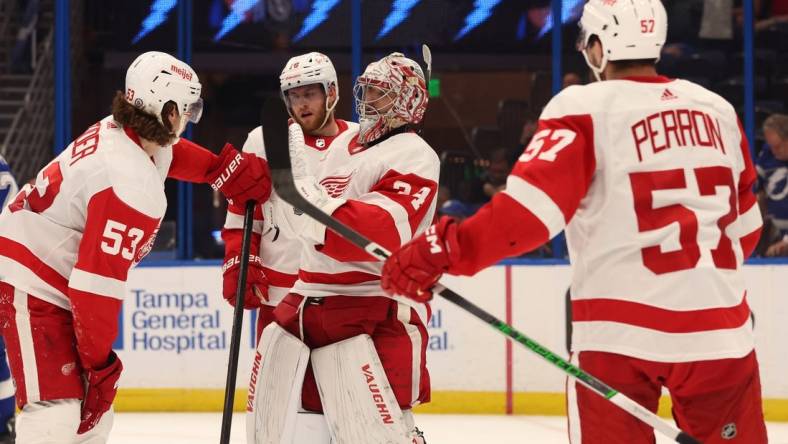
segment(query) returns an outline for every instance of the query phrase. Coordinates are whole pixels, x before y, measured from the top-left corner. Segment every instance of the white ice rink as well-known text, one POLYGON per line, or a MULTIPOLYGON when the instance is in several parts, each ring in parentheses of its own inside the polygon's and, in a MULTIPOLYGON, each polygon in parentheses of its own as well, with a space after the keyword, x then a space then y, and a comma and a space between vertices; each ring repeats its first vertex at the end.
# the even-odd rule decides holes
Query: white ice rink
MULTIPOLYGON (((428 444, 471 444, 484 443, 505 444, 564 443, 568 442, 566 431, 566 419, 561 417, 521 416, 447 415, 417 415, 417 425, 424 431, 428 444)), ((217 444, 219 440, 221 415, 212 413, 124 413, 116 415, 115 425, 108 444, 217 444)), ((788 423, 768 423, 769 444, 788 444, 788 423)), ((244 444, 244 418, 242 414, 236 414, 233 421, 231 444, 244 444)), ((657 444, 666 444, 671 442, 658 436, 657 444)))

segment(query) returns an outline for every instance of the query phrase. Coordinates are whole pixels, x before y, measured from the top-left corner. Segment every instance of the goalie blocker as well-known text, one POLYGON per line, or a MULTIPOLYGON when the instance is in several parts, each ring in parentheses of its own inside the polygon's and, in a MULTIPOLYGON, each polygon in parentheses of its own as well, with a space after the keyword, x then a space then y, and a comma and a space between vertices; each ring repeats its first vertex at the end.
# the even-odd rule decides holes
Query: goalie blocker
POLYGON ((386 444, 425 444, 421 434, 415 427, 412 413, 400 409, 370 336, 363 334, 312 351, 311 361, 325 416, 318 413, 305 411, 300 408, 300 396, 310 353, 307 346, 274 322, 265 328, 254 360, 247 404, 247 443, 252 444, 356 444, 362 442, 372 442, 386 444))

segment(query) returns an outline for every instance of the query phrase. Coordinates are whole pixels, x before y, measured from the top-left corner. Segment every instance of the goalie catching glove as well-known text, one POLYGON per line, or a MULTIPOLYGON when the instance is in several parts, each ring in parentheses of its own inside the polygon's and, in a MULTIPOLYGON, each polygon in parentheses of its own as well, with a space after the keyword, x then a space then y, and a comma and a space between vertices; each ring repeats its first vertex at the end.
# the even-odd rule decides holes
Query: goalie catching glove
POLYGON ((249 201, 264 202, 270 197, 272 184, 267 162, 253 154, 237 151, 232 144, 227 143, 223 148, 207 173, 207 177, 212 189, 219 191, 226 197, 231 204, 235 203, 241 205, 249 201))
POLYGON ((459 258, 459 245, 457 237, 457 222, 448 217, 443 217, 435 224, 431 226, 423 233, 404 245, 390 256, 385 263, 382 272, 381 284, 384 291, 394 295, 402 295, 422 303, 429 301, 432 297, 431 289, 448 269, 452 262, 459 258))

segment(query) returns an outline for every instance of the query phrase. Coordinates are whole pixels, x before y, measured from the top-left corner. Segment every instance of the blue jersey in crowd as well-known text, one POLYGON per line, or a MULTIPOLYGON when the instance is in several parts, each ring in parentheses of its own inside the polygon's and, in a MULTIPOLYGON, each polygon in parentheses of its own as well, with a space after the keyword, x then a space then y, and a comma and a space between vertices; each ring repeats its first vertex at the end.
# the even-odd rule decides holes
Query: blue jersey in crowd
POLYGON ((4 209, 16 195, 18 190, 16 182, 11 173, 9 166, 3 157, 0 155, 0 205, 2 205, 2 209, 4 209))
POLYGON ((764 145, 762 150, 756 161, 756 167, 759 181, 758 184, 759 189, 765 191, 767 198, 766 204, 768 213, 771 217, 776 227, 780 229, 784 234, 788 234, 788 162, 778 160, 774 156, 769 145, 764 145))
MULTIPOLYGON (((9 440, 9 430, 12 426, 8 425, 10 420, 14 417, 15 409, 15 389, 6 358, 6 350, 5 343, 1 335, 0 338, 0 442, 14 442, 9 440)), ((10 171, 9 165, 1 155, 0 157, 0 206, 0 210, 4 211, 15 197, 18 191, 17 184, 10 171)))

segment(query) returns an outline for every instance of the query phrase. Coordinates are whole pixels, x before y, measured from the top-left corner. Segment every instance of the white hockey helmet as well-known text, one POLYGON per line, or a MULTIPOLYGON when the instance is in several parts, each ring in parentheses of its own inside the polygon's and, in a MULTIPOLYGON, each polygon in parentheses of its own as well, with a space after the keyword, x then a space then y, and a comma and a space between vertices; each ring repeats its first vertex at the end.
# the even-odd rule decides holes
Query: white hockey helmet
POLYGON ((286 64, 280 76, 280 91, 283 99, 287 106, 288 112, 292 115, 291 105, 287 95, 287 90, 294 88, 314 84, 319 84, 323 86, 324 93, 326 94, 326 104, 325 102, 326 115, 320 127, 322 128, 328 120, 331 113, 335 108, 339 100, 338 84, 336 71, 330 59, 324 54, 317 52, 312 52, 298 56, 292 57, 286 64), (336 98, 332 104, 329 104, 328 97, 329 91, 332 84, 334 87, 336 98))
POLYGON ((407 124, 416 125, 423 119, 428 103, 428 96, 425 78, 421 66, 415 61, 406 57, 400 53, 396 52, 368 65, 364 72, 357 80, 354 86, 354 94, 360 127, 358 141, 362 143, 368 143, 378 139, 394 129, 407 124), (375 107, 375 102, 386 96, 393 98, 393 104, 386 112, 381 114, 375 107), (365 96, 369 87, 377 88, 383 93, 380 98, 370 99, 365 96))
POLYGON ((609 61, 649 59, 658 60, 667 35, 667 15, 661 0, 590 0, 585 4, 579 24, 581 30, 578 40, 578 49, 582 52, 586 62, 598 79, 609 61), (597 36, 601 42, 603 54, 600 66, 594 66, 589 60, 587 52, 590 36, 597 36))
POLYGON ((165 104, 170 101, 175 103, 180 114, 184 118, 193 123, 197 123, 201 117, 203 106, 201 96, 201 85, 195 72, 189 65, 166 53, 154 51, 150 51, 142 54, 135 59, 127 70, 125 85, 125 97, 127 101, 140 110, 156 116, 159 121, 163 124, 161 113, 165 104))

